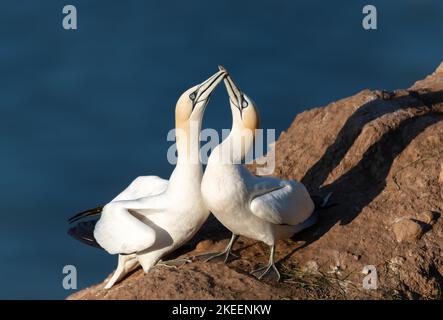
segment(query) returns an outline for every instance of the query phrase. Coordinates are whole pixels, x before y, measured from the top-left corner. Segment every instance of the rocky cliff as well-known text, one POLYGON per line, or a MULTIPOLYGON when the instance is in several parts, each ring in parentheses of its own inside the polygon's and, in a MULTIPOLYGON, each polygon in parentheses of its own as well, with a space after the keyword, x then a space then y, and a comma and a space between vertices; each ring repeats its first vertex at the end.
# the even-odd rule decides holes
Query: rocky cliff
POLYGON ((281 135, 276 144, 276 177, 301 180, 313 194, 324 195, 333 191, 332 200, 336 205, 320 212, 320 219, 318 224, 292 238, 278 243, 276 255, 283 277, 281 283, 271 279, 260 281, 247 273, 259 264, 267 262, 268 249, 264 244, 241 237, 233 249, 242 257, 225 264, 221 262, 204 263, 196 256, 224 248, 230 235, 212 216, 196 237, 174 255, 189 258, 192 262, 174 268, 158 266, 146 275, 139 269, 110 290, 103 290, 103 283, 72 294, 69 299, 354 299, 443 298, 443 223, 440 214, 443 207, 443 64, 434 73, 407 89, 394 91, 366 90, 323 107, 311 109, 298 115, 288 130, 281 135), (365 289, 362 284, 366 276, 362 271, 367 265, 375 266, 377 274, 377 289, 365 289))

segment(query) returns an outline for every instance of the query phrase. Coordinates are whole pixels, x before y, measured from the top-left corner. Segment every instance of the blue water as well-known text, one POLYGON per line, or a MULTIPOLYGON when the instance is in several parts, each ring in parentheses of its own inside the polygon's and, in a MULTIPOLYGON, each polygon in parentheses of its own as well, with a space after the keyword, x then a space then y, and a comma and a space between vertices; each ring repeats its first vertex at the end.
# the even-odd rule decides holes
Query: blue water
MULTIPOLYGON (((176 99, 183 90, 200 82, 214 72, 218 64, 225 65, 244 91, 254 98, 260 108, 264 128, 276 128, 278 133, 287 128, 297 113, 353 94, 364 88, 404 88, 433 71, 443 58, 443 3, 439 1, 372 1, 378 8, 378 31, 364 31, 361 26, 363 1, 334 2, 316 1, 252 1, 248 0, 198 1, 104 1, 4 0, 0 4, 0 297, 32 299, 63 298, 73 292, 62 289, 62 267, 70 263, 77 267, 79 288, 101 281, 114 269, 116 258, 76 242, 66 234, 66 219, 74 213, 107 202, 138 175, 154 173, 167 178, 173 167, 166 162, 166 152, 170 145, 165 136, 173 126, 173 112, 176 99), (69 31, 62 29, 62 7, 67 4, 77 5, 79 30, 69 31)), ((226 93, 221 85, 206 111, 204 127, 227 128, 231 125, 226 93)))

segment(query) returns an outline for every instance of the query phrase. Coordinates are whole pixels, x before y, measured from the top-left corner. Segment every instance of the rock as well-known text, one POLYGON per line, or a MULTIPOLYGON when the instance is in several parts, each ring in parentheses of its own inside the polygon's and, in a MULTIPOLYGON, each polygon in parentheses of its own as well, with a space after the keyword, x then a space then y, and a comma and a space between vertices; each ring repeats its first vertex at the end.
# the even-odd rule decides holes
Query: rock
POLYGON ((423 229, 420 224, 409 218, 405 218, 396 222, 393 226, 393 231, 395 235, 397 242, 410 241, 414 241, 418 240, 421 236, 423 232, 423 229))
MULTIPOLYGON (((332 192, 331 202, 337 205, 320 211, 318 224, 296 235, 289 241, 276 242, 276 257, 283 276, 294 277, 292 282, 278 283, 270 279, 259 281, 248 273, 253 267, 268 263, 269 249, 265 244, 242 237, 235 245, 235 253, 240 255, 240 259, 233 259, 226 264, 220 262, 204 263, 197 258, 179 268, 155 267, 146 274, 139 270, 129 276, 110 290, 103 290, 103 283, 72 294, 71 299, 279 299, 389 299, 394 295, 400 297, 439 298, 438 290, 443 272, 443 220, 422 211, 430 209, 441 212, 443 205, 443 158, 438 153, 443 147, 443 64, 438 70, 409 88, 391 92, 379 90, 364 90, 354 95, 318 108, 310 108, 297 115, 290 127, 281 135, 275 145, 275 176, 301 181, 313 195, 324 195, 332 192), (335 285, 325 285, 320 275, 307 276, 297 272, 300 266, 306 270, 316 270, 329 277, 330 265, 336 277, 360 285, 362 281, 361 272, 366 265, 376 265, 381 287, 369 293, 365 290, 353 290, 350 285, 346 291, 335 285), (392 224, 400 212, 420 212, 415 216, 392 224), (428 229, 426 224, 432 224, 432 231, 417 242, 423 232, 422 225, 428 229), (403 242, 400 246, 395 239, 403 242)), ((191 242, 173 254, 192 258, 204 252, 215 252, 223 249, 231 235, 211 216, 191 242)), ((254 166, 247 167, 255 174, 254 166)))
POLYGON ((318 273, 319 267, 316 261, 312 260, 311 260, 307 262, 306 262, 305 266, 302 269, 303 273, 304 272, 315 274, 318 273))
POLYGON ((406 259, 404 257, 400 256, 395 256, 397 257, 393 257, 389 262, 389 265, 388 265, 391 270, 395 272, 398 272, 403 265, 406 259))
POLYGON ((436 218, 436 214, 434 212, 430 211, 426 211, 422 213, 418 216, 419 220, 427 224, 433 225, 431 224, 435 223, 436 218))
POLYGON ((443 184, 443 162, 440 167, 439 182, 443 184))
POLYGON ((195 249, 196 252, 208 252, 214 245, 214 241, 210 240, 203 240, 198 243, 195 249))
POLYGON ((149 299, 171 299, 175 300, 198 299, 236 299, 240 297, 244 299, 270 299, 274 296, 278 296, 278 289, 267 284, 258 282, 252 277, 246 277, 225 265, 221 263, 214 263, 206 264, 202 263, 199 265, 187 264, 180 269, 155 267, 147 274, 143 274, 142 269, 136 272, 126 279, 109 290, 104 290, 102 285, 95 286, 74 294, 69 298, 82 300, 91 299, 130 300, 149 299))

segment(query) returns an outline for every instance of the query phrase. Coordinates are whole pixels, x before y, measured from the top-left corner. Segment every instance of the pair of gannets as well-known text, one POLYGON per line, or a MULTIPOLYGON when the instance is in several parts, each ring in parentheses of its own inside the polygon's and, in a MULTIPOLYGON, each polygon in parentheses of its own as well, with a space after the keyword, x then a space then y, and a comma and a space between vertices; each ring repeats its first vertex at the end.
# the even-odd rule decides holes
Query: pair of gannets
POLYGON ((232 237, 224 251, 211 256, 207 260, 224 255, 226 262, 231 252, 232 246, 239 235, 262 241, 271 247, 269 265, 251 272, 264 270, 259 279, 273 269, 280 279, 279 273, 274 263, 274 247, 277 240, 287 238, 315 223, 317 216, 313 214, 315 205, 305 187, 297 181, 253 176, 241 163, 254 144, 255 131, 259 126, 259 113, 253 101, 240 90, 223 67, 219 67, 221 70, 199 85, 193 87, 184 92, 177 101, 175 116, 176 128, 181 134, 176 134, 178 158, 176 166, 168 181, 155 176, 138 177, 120 194, 105 206, 83 212, 71 218, 70 223, 93 215, 102 214, 97 222, 80 222, 75 227, 70 229, 70 234, 83 242, 101 247, 111 254, 119 254, 118 266, 112 277, 107 281, 105 288, 109 288, 140 264, 146 273, 163 257, 188 241, 199 229, 206 220, 210 210, 220 222, 232 232, 232 237), (203 115, 211 94, 216 87, 223 79, 229 96, 233 122, 230 134, 210 155, 204 175, 199 157, 199 137, 203 115), (193 123, 197 125, 192 129, 193 123))

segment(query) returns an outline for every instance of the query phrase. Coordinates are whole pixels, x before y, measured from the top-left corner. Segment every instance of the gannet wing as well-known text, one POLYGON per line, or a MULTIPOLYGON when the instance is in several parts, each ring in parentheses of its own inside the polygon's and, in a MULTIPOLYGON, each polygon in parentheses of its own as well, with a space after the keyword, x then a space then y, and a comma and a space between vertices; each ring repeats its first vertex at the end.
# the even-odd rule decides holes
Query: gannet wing
MULTIPOLYGON (((157 176, 141 176, 133 180, 129 186, 125 189, 116 197, 110 202, 125 200, 133 200, 148 196, 157 195, 163 193, 167 188, 168 184, 168 180, 163 179, 157 176)), ((103 205, 95 208, 84 211, 77 214, 68 219, 68 223, 72 223, 81 219, 100 215, 103 209, 103 205)), ((68 233, 75 237, 77 240, 81 240, 74 236, 75 233, 72 227, 68 233)), ((78 235, 84 236, 83 235, 84 228, 80 226, 78 235)))
POLYGON ((292 180, 282 180, 274 178, 262 177, 253 179, 252 193, 252 198, 250 204, 250 209, 253 214, 264 220, 274 224, 278 224, 297 225, 308 219, 314 209, 314 204, 310 197, 308 192, 302 183, 292 180))
POLYGON ((163 179, 157 176, 140 176, 135 179, 130 185, 117 196, 111 202, 123 200, 133 200, 148 196, 157 195, 163 192, 167 189, 168 184, 168 180, 163 179))
POLYGON ((78 223, 73 227, 68 230, 68 234, 77 240, 85 244, 101 249, 103 249, 97 242, 95 239, 93 234, 97 220, 93 220, 89 221, 82 221, 78 223))
POLYGON ((96 225, 93 234, 94 238, 101 247, 111 254, 129 254, 141 251, 153 245, 156 238, 155 230, 132 214, 130 210, 129 210, 119 205, 117 206, 105 206, 101 216, 96 225))
POLYGON ((149 225, 150 221, 147 216, 154 214, 163 214, 167 211, 171 201, 166 192, 157 195, 149 196, 133 200, 124 200, 114 201, 108 204, 104 207, 100 218, 95 227, 94 236, 99 245, 112 254, 129 254, 141 251, 153 245, 156 239, 156 234, 154 229, 149 225))

